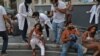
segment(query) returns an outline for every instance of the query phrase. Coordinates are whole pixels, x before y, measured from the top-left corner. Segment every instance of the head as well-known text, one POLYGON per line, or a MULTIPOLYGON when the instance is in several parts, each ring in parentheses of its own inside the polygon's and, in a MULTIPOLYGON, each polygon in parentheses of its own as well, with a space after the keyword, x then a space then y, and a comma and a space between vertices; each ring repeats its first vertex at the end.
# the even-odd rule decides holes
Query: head
POLYGON ((25 2, 28 6, 29 5, 32 3, 32 0, 25 0, 25 2))
POLYGON ((47 11, 47 16, 51 18, 53 15, 53 14, 51 11, 47 11))
POLYGON ((69 0, 68 3, 69 4, 73 3, 69 0))
POLYGON ((94 25, 90 25, 92 26, 88 27, 88 31, 92 33, 96 33, 97 27, 94 25))
POLYGON ((50 0, 52 4, 58 3, 58 0, 50 0))
POLYGON ((39 16, 39 12, 33 12, 32 17, 34 18, 38 18, 39 16))
POLYGON ((99 3, 97 4, 100 4, 100 0, 95 0, 99 3))
POLYGON ((37 25, 36 23, 34 27, 36 27, 34 28, 42 32, 42 28, 43 29, 40 23, 37 23, 37 25))
POLYGON ((71 25, 70 26, 69 25, 67 29, 72 33, 72 34, 76 32, 75 27, 76 26, 71 25))

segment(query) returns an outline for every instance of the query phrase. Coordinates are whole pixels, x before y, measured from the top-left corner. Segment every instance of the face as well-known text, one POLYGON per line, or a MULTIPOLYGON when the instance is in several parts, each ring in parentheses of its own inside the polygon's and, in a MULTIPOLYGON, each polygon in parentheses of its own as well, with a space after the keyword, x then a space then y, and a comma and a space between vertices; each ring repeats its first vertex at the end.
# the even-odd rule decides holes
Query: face
POLYGON ((94 27, 91 29, 91 33, 97 32, 96 31, 96 27, 94 27))
POLYGON ((36 29, 39 29, 40 27, 40 25, 38 25, 37 24, 36 29))
POLYGON ((75 34, 76 30, 74 29, 72 29, 71 32, 73 34, 75 34))
POLYGON ((36 18, 36 16, 32 16, 32 18, 36 18))

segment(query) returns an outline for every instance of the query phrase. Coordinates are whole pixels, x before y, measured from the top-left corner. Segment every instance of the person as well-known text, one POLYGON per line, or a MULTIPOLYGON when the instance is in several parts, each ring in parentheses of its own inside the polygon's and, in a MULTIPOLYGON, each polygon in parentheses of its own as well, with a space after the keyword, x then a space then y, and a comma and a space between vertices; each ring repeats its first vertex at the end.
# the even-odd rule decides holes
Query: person
POLYGON ((70 24, 71 22, 72 24, 72 13, 73 7, 70 0, 69 2, 68 0, 68 4, 66 6, 66 20, 67 18, 66 22, 66 26, 70 24))
MULTIPOLYGON (((9 24, 10 23, 5 22, 7 30, 8 35, 12 35, 13 31, 13 28, 12 30, 9 24)), ((11 21, 11 25, 12 23, 12 19, 11 19, 12 15, 9 13, 7 13, 7 17, 8 16, 10 21, 11 21)))
POLYGON ((32 16, 32 11, 30 5, 32 2, 32 0, 25 0, 25 2, 21 3, 19 6, 18 15, 17 13, 18 23, 19 29, 21 30, 21 34, 23 39, 27 44, 28 41, 26 35, 27 34, 28 26, 30 25, 30 21, 29 20, 30 16, 32 16))
POLYGON ((83 48, 81 44, 77 43, 76 43, 79 35, 80 35, 79 31, 77 30, 76 29, 73 25, 71 25, 67 27, 68 28, 64 30, 62 34, 61 41, 62 39, 62 49, 61 56, 67 56, 67 52, 69 47, 73 47, 77 49, 78 53, 78 56, 83 56, 83 48))
POLYGON ((97 0, 98 3, 92 6, 91 10, 89 11, 87 11, 87 13, 91 13, 89 22, 91 25, 96 24, 97 28, 98 27, 99 19, 100 7, 100 0, 97 0))
POLYGON ((61 32, 62 32, 64 26, 65 16, 66 9, 66 5, 63 1, 57 0, 51 0, 52 5, 51 6, 51 10, 53 14, 53 23, 52 21, 54 34, 55 35, 54 38, 55 36, 54 41, 55 42, 58 44, 60 43, 61 32))
MULTIPOLYGON (((93 56, 97 56, 100 52, 100 42, 97 42, 95 38, 96 31, 97 27, 95 25, 91 25, 90 28, 89 26, 87 31, 83 33, 82 38, 82 42, 84 46, 88 49, 90 49, 95 50, 95 54, 94 52, 93 56)), ((99 56, 100 56, 100 55, 99 54, 99 56)))
POLYGON ((12 28, 12 25, 10 21, 8 16, 7 15, 6 11, 2 5, 0 5, 0 36, 4 38, 2 38, 3 40, 3 44, 1 52, 1 56, 4 56, 8 53, 6 52, 8 45, 8 37, 6 29, 7 31, 6 27, 6 24, 4 23, 8 22, 10 24, 10 28, 12 28))
POLYGON ((39 20, 39 21, 43 27, 46 27, 47 36, 47 40, 51 39, 49 37, 49 29, 48 28, 52 29, 52 25, 50 21, 50 20, 46 14, 37 12, 33 12, 33 16, 32 14, 33 18, 38 18, 39 20))
POLYGON ((39 23, 35 24, 35 25, 31 32, 30 33, 29 37, 31 37, 29 39, 31 40, 29 41, 31 46, 33 50, 32 54, 33 52, 33 56, 36 56, 35 49, 35 45, 38 45, 40 47, 41 51, 41 56, 45 56, 45 49, 44 45, 43 36, 42 27, 40 23, 39 23))

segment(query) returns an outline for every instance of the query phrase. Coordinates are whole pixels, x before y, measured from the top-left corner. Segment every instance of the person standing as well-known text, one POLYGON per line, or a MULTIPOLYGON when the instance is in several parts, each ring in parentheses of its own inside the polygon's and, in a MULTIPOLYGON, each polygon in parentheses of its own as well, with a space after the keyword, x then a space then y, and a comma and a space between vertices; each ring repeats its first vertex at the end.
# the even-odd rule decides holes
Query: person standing
POLYGON ((25 42, 28 42, 26 35, 27 33, 28 27, 30 23, 29 21, 29 17, 32 16, 32 11, 30 5, 32 2, 32 0, 25 0, 25 2, 24 2, 19 5, 18 15, 17 13, 18 20, 19 24, 18 22, 19 28, 21 31, 22 37, 25 42))
POLYGON ((93 5, 90 11, 87 11, 87 13, 91 13, 89 22, 92 26, 93 25, 95 24, 97 28, 98 27, 99 19, 100 7, 100 0, 97 0, 98 3, 95 5, 93 5))
POLYGON ((51 5, 51 10, 53 13, 53 24, 52 22, 53 26, 54 36, 55 34, 54 38, 55 36, 54 43, 55 41, 58 45, 60 43, 60 39, 62 30, 64 26, 65 17, 66 9, 66 5, 63 1, 57 0, 51 0, 52 6, 51 5))
POLYGON ((10 28, 12 28, 12 25, 9 19, 9 17, 8 17, 6 12, 3 6, 1 4, 0 7, 0 36, 3 37, 3 44, 1 52, 1 56, 4 56, 8 53, 6 52, 8 45, 8 37, 7 33, 6 24, 4 23, 8 22, 10 24, 10 28))

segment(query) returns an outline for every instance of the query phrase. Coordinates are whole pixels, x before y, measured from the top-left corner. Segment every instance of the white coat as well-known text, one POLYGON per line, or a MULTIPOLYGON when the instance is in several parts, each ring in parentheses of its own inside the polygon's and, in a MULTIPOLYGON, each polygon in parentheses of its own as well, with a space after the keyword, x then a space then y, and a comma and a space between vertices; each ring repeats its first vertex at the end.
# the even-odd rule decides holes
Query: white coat
POLYGON ((25 4, 23 3, 22 2, 19 6, 18 15, 17 13, 18 23, 19 29, 22 30, 24 29, 25 18, 26 18, 28 23, 28 28, 30 25, 30 20, 29 22, 30 17, 28 16, 32 16, 32 11, 30 5, 29 8, 29 12, 26 12, 25 4))
POLYGON ((94 15, 95 15, 95 24, 98 24, 99 22, 99 17, 100 9, 100 5, 96 6, 97 5, 93 5, 90 11, 91 13, 89 23, 91 23, 93 19, 94 15))

